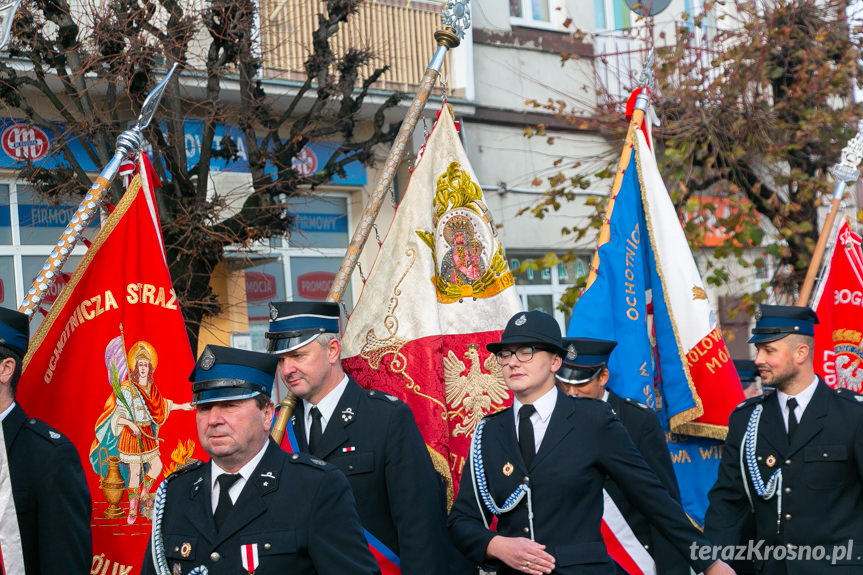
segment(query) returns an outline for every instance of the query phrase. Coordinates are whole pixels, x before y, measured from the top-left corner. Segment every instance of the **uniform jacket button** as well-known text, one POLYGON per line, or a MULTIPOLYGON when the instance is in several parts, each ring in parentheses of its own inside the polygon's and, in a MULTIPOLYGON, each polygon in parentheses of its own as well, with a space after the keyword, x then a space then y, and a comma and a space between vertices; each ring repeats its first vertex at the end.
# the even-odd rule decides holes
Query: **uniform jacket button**
POLYGON ((790 492, 792 491, 790 487, 787 487, 783 489, 786 494, 792 493, 790 492))
POLYGON ((353 465, 348 465, 347 470, 349 471, 353 471, 354 467, 353 465))
POLYGON ((265 543, 264 546, 264 550, 270 550, 271 548, 271 544, 269 543, 265 543))
POLYGON ((785 462, 786 465, 790 465, 791 464, 791 460, 789 459, 788 458, 785 462))
POLYGON ((530 531, 529 527, 524 527, 523 530, 523 532, 527 534, 527 533, 531 532, 530 531))
POLYGON ((788 521, 790 521, 792 518, 791 514, 786 514, 785 516, 785 520, 788 521))
POLYGON ((221 558, 220 554, 215 551, 210 554, 210 558, 213 563, 218 562, 221 558))

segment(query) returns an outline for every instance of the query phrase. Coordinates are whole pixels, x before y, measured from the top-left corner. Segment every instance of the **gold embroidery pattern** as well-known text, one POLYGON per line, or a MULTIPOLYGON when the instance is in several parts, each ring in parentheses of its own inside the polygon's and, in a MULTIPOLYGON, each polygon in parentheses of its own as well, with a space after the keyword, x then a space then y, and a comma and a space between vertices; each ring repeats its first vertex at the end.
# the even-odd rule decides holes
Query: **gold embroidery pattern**
POLYGON ((407 359, 400 349, 409 342, 397 336, 399 321, 395 314, 401 293, 400 285, 416 261, 416 251, 412 248, 405 249, 405 254, 410 260, 406 269, 394 287, 387 314, 384 319, 384 326, 387 332, 387 336, 382 338, 377 335, 374 329, 370 329, 366 334, 364 343, 359 354, 366 361, 372 369, 379 370, 381 364, 387 355, 392 356, 388 366, 391 371, 404 377, 407 381, 406 388, 414 393, 435 403, 442 408, 441 418, 446 421, 446 407, 441 401, 421 392, 421 387, 406 372, 408 365, 407 359))

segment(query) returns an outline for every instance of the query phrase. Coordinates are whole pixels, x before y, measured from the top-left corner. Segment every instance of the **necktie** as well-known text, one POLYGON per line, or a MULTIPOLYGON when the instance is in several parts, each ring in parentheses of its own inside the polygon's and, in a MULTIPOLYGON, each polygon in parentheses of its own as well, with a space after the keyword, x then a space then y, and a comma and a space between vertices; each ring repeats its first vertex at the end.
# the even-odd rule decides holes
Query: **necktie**
POLYGON ((536 412, 536 408, 532 405, 523 405, 520 409, 518 414, 519 420, 518 431, 520 448, 523 459, 529 468, 535 456, 535 439, 533 425, 530 419, 531 415, 536 412))
POLYGON ((789 411, 788 424, 788 438, 789 442, 791 441, 794 433, 798 425, 798 421, 795 413, 795 409, 798 405, 798 401, 792 397, 787 400, 786 406, 787 405, 789 411))
POLYGON ((312 418, 312 422, 310 428, 309 439, 308 443, 309 447, 309 453, 314 454, 317 446, 318 446, 322 437, 322 426, 321 419, 322 415, 317 407, 311 407, 310 414, 312 418))
POLYGON ((242 477, 238 474, 231 474, 223 473, 217 479, 220 488, 217 505, 214 514, 214 519, 218 532, 231 510, 233 503, 229 494, 229 490, 234 483, 242 477))

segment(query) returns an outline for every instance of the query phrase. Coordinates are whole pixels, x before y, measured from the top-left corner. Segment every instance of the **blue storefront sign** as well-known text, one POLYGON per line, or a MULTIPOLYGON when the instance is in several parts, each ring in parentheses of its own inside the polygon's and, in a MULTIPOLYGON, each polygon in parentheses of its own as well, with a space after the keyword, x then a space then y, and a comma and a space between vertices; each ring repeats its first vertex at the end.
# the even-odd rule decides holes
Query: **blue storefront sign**
MULTIPOLYGON (((69 166, 62 158, 56 139, 62 137, 70 151, 78 160, 84 170, 90 172, 99 172, 101 167, 94 164, 78 139, 59 123, 46 128, 30 126, 18 119, 0 119, 0 168, 21 168, 28 159, 38 167, 50 169, 69 166)), ((236 151, 236 159, 210 158, 211 171, 220 172, 249 173, 248 154, 242 133, 237 127, 219 125, 215 127, 214 147, 218 147, 223 138, 227 137, 231 140, 236 151)), ((308 144, 293 161, 293 166, 302 176, 311 176, 323 168, 340 144, 336 143, 321 142, 308 144)), ((193 168, 200 161, 204 122, 198 119, 191 119, 184 122, 185 145, 189 169, 193 168)), ((360 162, 352 162, 345 167, 345 177, 334 176, 332 184, 363 186, 367 183, 366 171, 360 162)), ((275 167, 268 165, 267 172, 275 175, 275 167)), ((153 150, 148 146, 148 154, 153 150)))

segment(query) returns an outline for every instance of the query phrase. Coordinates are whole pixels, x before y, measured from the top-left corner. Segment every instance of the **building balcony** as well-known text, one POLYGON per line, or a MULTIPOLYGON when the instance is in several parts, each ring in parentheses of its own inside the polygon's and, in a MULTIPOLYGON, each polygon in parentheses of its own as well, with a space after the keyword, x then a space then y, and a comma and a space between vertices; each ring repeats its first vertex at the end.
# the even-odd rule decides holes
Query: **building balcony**
MULTIPOLYGON (((360 5, 358 13, 352 16, 346 26, 342 26, 336 36, 333 48, 337 55, 343 54, 350 48, 368 49, 375 57, 361 72, 366 78, 374 69, 388 64, 390 68, 373 87, 380 90, 414 92, 419 84, 436 48, 433 33, 440 25, 441 3, 432 1, 399 0, 367 0, 360 5)), ((317 26, 318 16, 325 8, 323 0, 263 0, 260 5, 261 25, 262 72, 265 78, 305 81, 304 62, 312 50, 312 35, 317 26)), ((452 53, 447 53, 443 71, 452 70, 452 53)))

